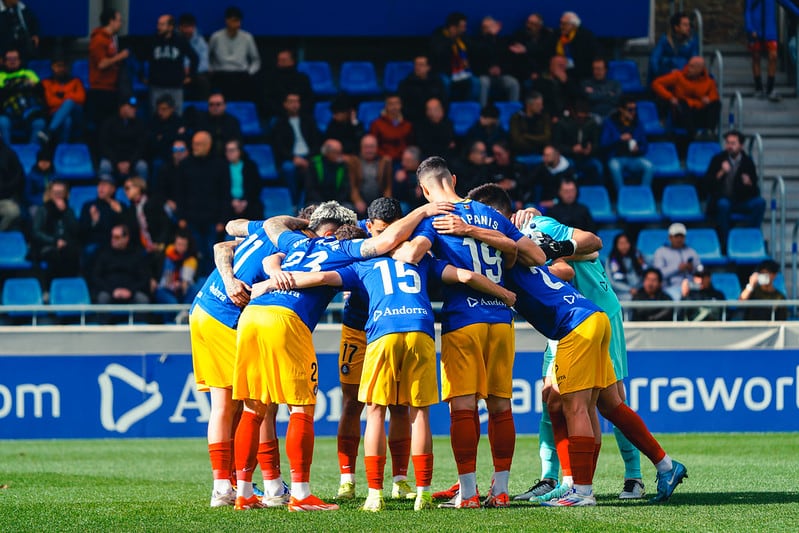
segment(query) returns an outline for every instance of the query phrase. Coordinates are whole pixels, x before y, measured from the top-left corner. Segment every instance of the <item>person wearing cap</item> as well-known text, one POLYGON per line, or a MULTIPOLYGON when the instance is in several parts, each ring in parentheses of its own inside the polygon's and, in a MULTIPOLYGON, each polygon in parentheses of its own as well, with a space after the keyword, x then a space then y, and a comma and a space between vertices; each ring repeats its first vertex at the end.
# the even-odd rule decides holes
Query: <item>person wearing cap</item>
POLYGON ((680 300, 682 280, 690 280, 694 270, 700 266, 701 261, 696 251, 692 248, 686 245, 686 239, 687 229, 683 223, 672 223, 668 229, 669 245, 660 246, 655 252, 652 266, 661 272, 663 279, 663 290, 669 294, 674 300, 680 300))
MULTIPOLYGON (((768 259, 759 264, 756 271, 751 274, 746 285, 739 296, 739 300, 785 300, 786 296, 774 286, 775 281, 779 272, 779 265, 774 260, 768 259)), ((767 307, 746 308, 744 316, 744 320, 772 320, 772 315, 775 320, 787 320, 787 310, 785 306, 771 308, 767 307)))
POLYGON ((84 255, 87 260, 92 257, 98 248, 109 242, 112 227, 121 222, 123 207, 115 198, 116 188, 116 181, 110 173, 103 173, 99 175, 97 186, 97 197, 84 203, 80 210, 79 222, 82 242, 84 246, 84 255))
MULTIPOLYGON (((717 301, 722 301, 726 299, 723 293, 717 289, 712 285, 711 274, 705 266, 700 264, 694 271, 692 280, 684 279, 681 284, 681 294, 683 300, 696 301, 710 300, 717 301)), ((721 320, 722 307, 711 306, 713 307, 688 308, 684 310, 684 320, 693 321, 721 320)))
POLYGON ((145 160, 147 143, 147 132, 143 123, 136 116, 137 100, 133 95, 122 99, 119 104, 117 115, 108 118, 103 124, 100 130, 99 143, 100 161, 99 170, 100 174, 108 174, 115 175, 120 181, 131 175, 137 175, 146 179, 148 174, 148 166, 145 160))

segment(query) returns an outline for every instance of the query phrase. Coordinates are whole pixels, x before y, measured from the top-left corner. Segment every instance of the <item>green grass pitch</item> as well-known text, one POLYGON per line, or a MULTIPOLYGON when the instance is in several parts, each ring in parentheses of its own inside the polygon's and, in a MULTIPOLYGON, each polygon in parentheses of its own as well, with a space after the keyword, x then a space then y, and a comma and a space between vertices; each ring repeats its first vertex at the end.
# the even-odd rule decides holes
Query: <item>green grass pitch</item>
MULTIPOLYGON (((235 512, 231 508, 209 509, 211 481, 206 445, 203 439, 123 440, 0 441, 0 532, 50 531, 111 532, 142 531, 155 532, 358 531, 421 532, 454 531, 626 531, 799 531, 799 434, 675 434, 659 436, 668 453, 687 465, 690 477, 678 488, 669 504, 657 505, 616 499, 622 485, 623 467, 612 434, 606 435, 594 485, 598 503, 596 508, 551 509, 516 503, 510 509, 442 510, 414 513, 411 501, 387 501, 387 511, 375 514, 358 511, 366 491, 361 455, 357 475, 358 500, 343 503, 340 511, 324 513, 289 513, 282 508, 235 512)), ((335 438, 318 438, 312 472, 312 490, 323 499, 333 499, 338 483, 335 438)), ((519 436, 511 478, 511 492, 523 492, 540 473, 536 437, 519 436)), ((448 487, 457 477, 447 438, 435 439, 434 491, 448 487)), ((478 484, 484 492, 489 486, 491 471, 488 438, 482 436, 478 462, 478 484)), ((646 488, 654 493, 654 468, 642 457, 646 488)), ((390 464, 388 460, 386 488, 390 491, 390 464)), ((283 454, 284 474, 289 471, 283 454)))

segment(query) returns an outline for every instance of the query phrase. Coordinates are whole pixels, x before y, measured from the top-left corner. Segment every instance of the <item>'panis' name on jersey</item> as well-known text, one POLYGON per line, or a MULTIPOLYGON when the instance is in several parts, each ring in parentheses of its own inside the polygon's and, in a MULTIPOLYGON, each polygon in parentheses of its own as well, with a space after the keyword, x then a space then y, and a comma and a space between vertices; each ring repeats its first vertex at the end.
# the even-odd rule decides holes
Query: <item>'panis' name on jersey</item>
POLYGON ((477 225, 487 227, 491 229, 496 230, 500 227, 498 223, 493 217, 485 214, 475 214, 465 213, 460 216, 467 223, 473 225, 477 225))

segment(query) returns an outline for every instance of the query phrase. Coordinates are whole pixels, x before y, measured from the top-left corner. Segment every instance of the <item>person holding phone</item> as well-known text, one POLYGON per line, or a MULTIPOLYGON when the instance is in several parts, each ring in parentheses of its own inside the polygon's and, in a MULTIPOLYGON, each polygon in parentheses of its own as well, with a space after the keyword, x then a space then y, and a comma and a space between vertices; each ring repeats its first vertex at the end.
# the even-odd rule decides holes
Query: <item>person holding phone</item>
POLYGON ((681 300, 681 289, 682 281, 686 279, 690 281, 692 274, 700 265, 701 261, 696 251, 686 244, 686 238, 687 230, 685 225, 681 223, 674 223, 669 226, 668 233, 669 244, 659 247, 655 252, 652 266, 662 272, 663 282, 663 289, 673 300, 681 300))
MULTIPOLYGON (((771 259, 767 259, 759 264, 757 270, 750 275, 748 282, 739 296, 739 300, 785 300, 786 296, 775 287, 774 283, 779 272, 779 265, 771 259)), ((746 308, 744 316, 744 320, 787 320, 787 309, 783 306, 779 307, 760 307, 746 308)))

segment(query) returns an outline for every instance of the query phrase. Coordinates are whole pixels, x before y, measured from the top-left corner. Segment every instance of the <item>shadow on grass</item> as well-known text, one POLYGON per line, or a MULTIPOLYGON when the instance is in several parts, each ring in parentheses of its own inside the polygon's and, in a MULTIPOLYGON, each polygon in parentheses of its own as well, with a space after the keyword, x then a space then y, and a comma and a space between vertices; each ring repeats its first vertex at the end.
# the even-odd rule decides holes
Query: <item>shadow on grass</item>
MULTIPOLYGON (((794 504, 799 503, 799 492, 682 492, 678 489, 668 502, 657 504, 649 504, 648 499, 640 500, 630 500, 624 501, 613 498, 600 496, 597 503, 603 507, 616 507, 664 505, 677 506, 704 506, 770 504, 794 504)), ((647 498, 652 496, 647 494, 647 498)))

